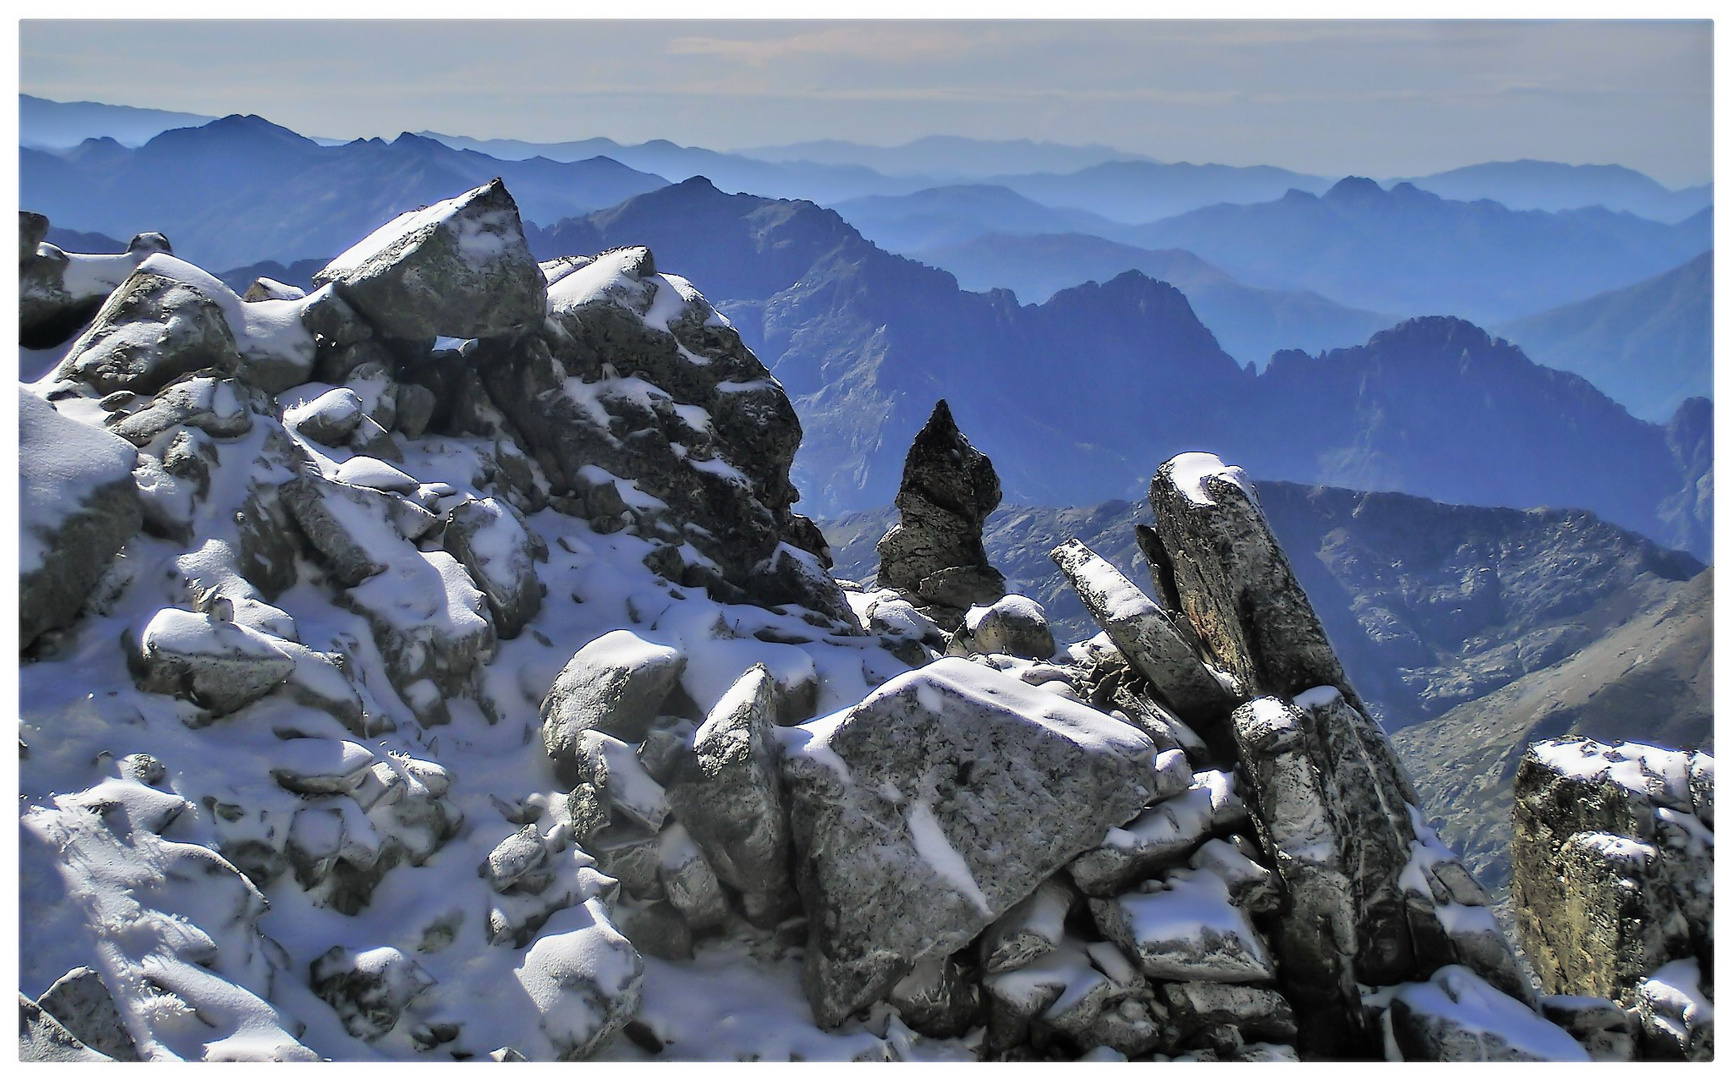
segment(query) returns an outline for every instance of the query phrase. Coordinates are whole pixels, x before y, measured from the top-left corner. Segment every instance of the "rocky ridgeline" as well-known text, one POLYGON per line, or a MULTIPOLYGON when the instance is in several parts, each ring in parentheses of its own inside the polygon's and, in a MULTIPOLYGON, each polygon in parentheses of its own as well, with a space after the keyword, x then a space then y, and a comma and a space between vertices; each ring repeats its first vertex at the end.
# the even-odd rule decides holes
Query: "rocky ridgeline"
MULTIPOLYGON (((1036 603, 1004 592, 979 540, 998 481, 940 404, 908 454, 899 525, 882 542, 885 588, 868 595, 831 579, 822 535, 790 509, 798 425, 782 389, 689 283, 658 271, 643 247, 534 264, 511 198, 497 182, 392 221, 321 270, 311 295, 262 278, 242 297, 152 242, 123 257, 21 250, 32 348, 64 348, 49 376, 21 390, 24 919, 47 930, 24 947, 21 1050, 28 1058, 698 1058, 1579 1059, 1608 1053, 1598 1013, 1536 998, 1472 877, 1428 827, 1385 735, 1364 713, 1242 476, 1205 454, 1161 466, 1149 493, 1158 524, 1138 537, 1156 570, 1152 596, 1074 540, 1052 554, 1106 633, 1059 651, 1036 603), (96 258, 128 260, 109 290, 91 307, 96 258)), ((1590 990, 1640 1010, 1688 954, 1711 983, 1711 951, 1668 928, 1663 948, 1622 964, 1647 981, 1590 990)), ((1588 823, 1653 849, 1697 837, 1666 802, 1646 819, 1588 823)), ((1680 1028, 1697 1054, 1701 1012, 1648 1005, 1680 1028)), ((1680 897, 1685 871, 1664 871, 1644 895, 1680 897)))

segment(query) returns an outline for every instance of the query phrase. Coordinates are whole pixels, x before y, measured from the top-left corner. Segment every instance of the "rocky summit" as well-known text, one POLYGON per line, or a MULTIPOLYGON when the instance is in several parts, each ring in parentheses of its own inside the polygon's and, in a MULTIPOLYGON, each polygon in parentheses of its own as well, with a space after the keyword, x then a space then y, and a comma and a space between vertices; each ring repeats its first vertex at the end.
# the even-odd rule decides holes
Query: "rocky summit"
POLYGON ((997 473, 939 400, 909 451, 875 589, 840 579, 789 475, 802 433, 788 394, 699 290, 640 245, 534 262, 513 197, 497 179, 357 236, 304 290, 263 278, 239 294, 147 233, 125 255, 87 256, 45 243, 46 219, 22 216, 21 345, 39 377, 21 384, 20 629, 20 1056, 27 1060, 1629 1060, 1712 1056, 1712 760, 1704 754, 1578 740, 1535 745, 1516 774, 1513 864, 1522 953, 1500 928, 1485 891, 1432 827, 1390 738, 1357 694, 1243 473, 1205 452, 1149 463, 1154 524, 1133 536, 1153 572, 1142 583, 1077 539, 1040 545, 1103 633, 1071 643, 987 561, 981 530, 1000 497, 997 473))

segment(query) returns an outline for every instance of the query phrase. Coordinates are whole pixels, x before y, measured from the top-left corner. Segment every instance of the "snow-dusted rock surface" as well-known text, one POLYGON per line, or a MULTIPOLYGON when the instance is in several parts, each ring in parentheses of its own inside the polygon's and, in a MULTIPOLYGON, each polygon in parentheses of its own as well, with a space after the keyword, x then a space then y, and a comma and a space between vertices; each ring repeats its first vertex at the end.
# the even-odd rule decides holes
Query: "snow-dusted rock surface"
POLYGON ((800 892, 808 907, 807 989, 819 1022, 832 1027, 885 994, 923 958, 957 951, 1070 859, 1143 807, 1157 788, 1155 749, 1145 735, 1111 717, 961 659, 948 658, 891 681, 850 709, 790 730, 781 771, 788 786, 800 892))
POLYGON ((314 285, 335 284, 340 295, 387 336, 414 342, 435 337, 477 338, 513 333, 538 325, 543 314, 546 285, 524 239, 516 203, 498 179, 461 195, 399 216, 332 260, 314 276, 314 285))

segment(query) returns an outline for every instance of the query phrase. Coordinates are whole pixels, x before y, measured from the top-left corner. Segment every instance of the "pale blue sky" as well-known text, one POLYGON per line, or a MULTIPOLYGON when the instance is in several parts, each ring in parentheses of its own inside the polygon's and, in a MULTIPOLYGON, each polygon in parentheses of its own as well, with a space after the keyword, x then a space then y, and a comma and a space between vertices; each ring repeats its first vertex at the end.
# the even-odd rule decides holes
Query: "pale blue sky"
POLYGON ((1632 23, 1544 22, 875 22, 56 22, 31 20, 21 23, 20 90, 59 100, 89 100, 207 113, 254 112, 305 133, 337 137, 393 135, 404 129, 549 141, 604 135, 630 142, 659 138, 723 149, 824 137, 891 145, 932 133, 1106 143, 1162 159, 1275 164, 1322 174, 1415 175, 1475 162, 1520 157, 1629 165, 1675 186, 1711 178, 1712 32, 1708 22, 1632 23))

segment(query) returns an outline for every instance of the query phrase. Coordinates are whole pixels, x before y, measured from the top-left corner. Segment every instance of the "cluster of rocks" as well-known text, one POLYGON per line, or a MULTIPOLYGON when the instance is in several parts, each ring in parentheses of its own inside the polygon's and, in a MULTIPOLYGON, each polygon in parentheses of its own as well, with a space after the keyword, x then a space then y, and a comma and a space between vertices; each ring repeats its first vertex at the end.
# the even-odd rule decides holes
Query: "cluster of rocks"
MULTIPOLYGON (((20 392, 24 499, 21 629, 26 656, 51 658, 127 590, 163 591, 137 579, 139 543, 175 546, 162 607, 127 628, 122 645, 137 688, 170 701, 186 726, 258 725, 277 734, 268 776, 277 793, 206 798, 213 845, 196 848, 256 891, 291 878, 311 903, 348 916, 364 911, 393 868, 421 866, 469 824, 449 796, 454 775, 434 760, 376 752, 361 742, 397 728, 447 724, 458 701, 490 720, 498 710, 482 676, 501 643, 525 632, 544 602, 536 568, 549 554, 527 517, 547 508, 654 542, 645 565, 671 582, 804 617, 819 634, 861 634, 815 528, 787 508, 798 496, 786 475, 800 432, 786 395, 728 325, 683 279, 658 274, 645 248, 539 265, 530 257, 512 197, 496 182, 393 221, 321 270, 312 294, 263 278, 240 297, 148 233, 124 256, 69 255, 41 242, 46 219, 23 214, 25 346, 66 349, 51 377, 20 392), (280 597, 309 587, 362 618, 367 635, 340 635, 336 652, 309 648, 280 597), (412 474, 451 435, 476 460, 478 498, 412 474)), ((517 979, 542 1013, 536 1054, 573 1058, 594 1054, 636 1014, 642 959, 611 921, 621 889, 656 900, 646 916, 713 930, 723 895, 697 845, 739 819, 692 813, 692 831, 662 829, 661 782, 674 780, 667 731, 635 731, 665 758, 652 780, 614 735, 573 720, 569 761, 587 780, 569 799, 497 803, 512 828, 479 869, 488 894, 487 940, 524 956, 517 979), (604 819, 624 812, 655 842, 649 848, 620 828, 591 843, 604 819), (624 792, 634 780, 656 794, 644 805, 624 792)), ((356 1039, 403 1039, 425 1051, 457 1040, 458 1023, 439 1017, 437 981, 397 948, 343 943, 303 974, 356 1039)), ((719 870, 760 921, 788 910, 793 892, 773 838, 752 838, 719 870)), ((674 803, 736 800, 731 727, 714 735, 720 792, 701 736, 674 803)), ((749 699, 789 723, 810 717, 817 685, 808 675, 776 682, 761 667, 761 692, 749 699)), ((35 1004, 44 1052, 89 1033, 53 996, 35 1004)), ((608 695, 581 652, 548 701, 608 695)), ((456 926, 424 928, 422 951, 445 948, 456 926)), ((62 807, 41 828, 61 828, 62 807)))
POLYGON ((1585 1043, 1599 1060, 1711 1060, 1713 1056, 1713 756, 1634 743, 1607 746, 1583 737, 1537 743, 1525 754, 1516 772, 1512 891, 1524 948, 1547 995, 1541 1007, 1585 1043))

